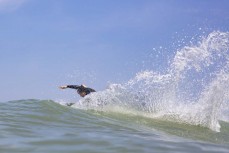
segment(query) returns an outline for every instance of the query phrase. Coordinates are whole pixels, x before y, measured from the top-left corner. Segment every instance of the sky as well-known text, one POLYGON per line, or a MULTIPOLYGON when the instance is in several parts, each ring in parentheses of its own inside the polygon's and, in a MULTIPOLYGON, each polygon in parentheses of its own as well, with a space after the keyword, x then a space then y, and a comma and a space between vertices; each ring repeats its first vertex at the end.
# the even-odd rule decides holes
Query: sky
POLYGON ((45 99, 74 101, 80 98, 74 91, 69 89, 62 91, 57 86, 68 84, 84 84, 99 91, 106 89, 112 83, 124 83, 135 76, 136 73, 146 70, 163 71, 167 68, 169 59, 172 59, 176 51, 189 43, 191 38, 206 35, 213 31, 219 30, 224 32, 229 31, 229 0, 158 0, 0 0, 0 81, 1 85, 0 92, 0 102, 13 100, 28 99, 45 99))

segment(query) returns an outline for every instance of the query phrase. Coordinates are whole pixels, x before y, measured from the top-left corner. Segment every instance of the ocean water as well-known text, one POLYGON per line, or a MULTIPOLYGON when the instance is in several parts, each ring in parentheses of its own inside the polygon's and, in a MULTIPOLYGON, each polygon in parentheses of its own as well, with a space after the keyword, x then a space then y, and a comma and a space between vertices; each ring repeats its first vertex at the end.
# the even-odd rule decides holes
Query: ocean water
POLYGON ((149 153, 175 153, 179 152, 184 153, 191 153, 195 152, 202 153, 229 153, 229 123, 221 121, 221 132, 216 132, 204 127, 186 124, 181 124, 169 121, 164 121, 159 119, 155 119, 133 114, 126 114, 111 112, 104 112, 92 110, 85 110, 77 109, 61 105, 53 101, 29 100, 22 100, 20 101, 13 101, 4 103, 0 103, 1 111, 0 118, 1 116, 0 127, 1 132, 0 139, 0 153, 57 153, 91 153, 115 152, 132 153, 146 152, 149 153))
POLYGON ((97 92, 89 95, 77 102, 71 107, 66 106, 67 101, 30 99, 5 102, 0 102, 0 153, 16 153, 20 152, 25 153, 58 153, 73 153, 77 152, 94 153, 110 152, 119 153, 137 153, 141 152, 152 153, 229 153, 229 94, 228 90, 229 84, 229 32, 212 31, 213 32, 201 37, 193 43, 177 50, 174 57, 169 61, 169 65, 166 71, 162 72, 156 72, 152 70, 142 71, 138 73, 134 77, 124 84, 111 84, 106 90, 97 92))

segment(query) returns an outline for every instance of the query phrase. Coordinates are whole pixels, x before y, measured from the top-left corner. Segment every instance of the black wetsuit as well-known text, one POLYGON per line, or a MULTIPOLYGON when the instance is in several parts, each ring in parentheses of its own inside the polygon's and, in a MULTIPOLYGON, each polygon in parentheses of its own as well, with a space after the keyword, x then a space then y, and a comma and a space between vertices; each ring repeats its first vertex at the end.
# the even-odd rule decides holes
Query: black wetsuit
POLYGON ((85 87, 81 85, 82 86, 74 85, 67 85, 67 88, 76 89, 78 93, 83 92, 87 93, 85 94, 87 95, 91 93, 92 92, 96 92, 94 89, 85 87))
MULTIPOLYGON (((67 85, 67 88, 76 89, 78 93, 85 92, 86 94, 87 95, 91 93, 92 92, 96 92, 94 89, 85 87, 82 85, 81 86, 75 85, 67 85)), ((70 106, 71 106, 75 103, 68 103, 65 105, 70 106)))

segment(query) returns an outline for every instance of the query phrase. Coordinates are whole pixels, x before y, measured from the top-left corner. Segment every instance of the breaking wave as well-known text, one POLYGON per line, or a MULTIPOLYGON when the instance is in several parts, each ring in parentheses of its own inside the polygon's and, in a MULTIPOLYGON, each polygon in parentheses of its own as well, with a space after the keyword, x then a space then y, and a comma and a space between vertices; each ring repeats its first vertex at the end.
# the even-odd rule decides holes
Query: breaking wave
POLYGON ((202 37, 197 44, 186 46, 176 52, 175 56, 165 72, 143 71, 137 73, 135 77, 124 84, 111 84, 108 89, 90 95, 82 99, 73 106, 74 107, 82 109, 91 109, 101 111, 112 111, 124 113, 128 113, 166 120, 182 123, 202 126, 218 132, 220 131, 220 127, 219 120, 229 121, 225 114, 229 112, 229 89, 229 32, 214 31, 207 36, 202 37))

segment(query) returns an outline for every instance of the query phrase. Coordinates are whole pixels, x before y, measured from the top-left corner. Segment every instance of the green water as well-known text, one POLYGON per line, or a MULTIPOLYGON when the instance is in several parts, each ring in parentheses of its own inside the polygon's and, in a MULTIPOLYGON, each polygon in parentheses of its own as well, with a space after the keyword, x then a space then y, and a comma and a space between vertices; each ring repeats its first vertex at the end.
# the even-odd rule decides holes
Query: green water
POLYGON ((203 127, 176 123, 169 121, 164 121, 131 114, 126 114, 111 112, 101 112, 93 110, 82 110, 61 105, 52 101, 30 100, 21 100, 19 101, 4 102, 0 103, 0 132, 0 152, 3 153, 53 153, 91 153, 105 153, 109 152, 120 153, 138 153, 142 152, 151 153, 191 153, 195 152, 202 153, 229 153, 229 123, 220 121, 221 128, 221 132, 215 132, 203 127))

